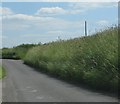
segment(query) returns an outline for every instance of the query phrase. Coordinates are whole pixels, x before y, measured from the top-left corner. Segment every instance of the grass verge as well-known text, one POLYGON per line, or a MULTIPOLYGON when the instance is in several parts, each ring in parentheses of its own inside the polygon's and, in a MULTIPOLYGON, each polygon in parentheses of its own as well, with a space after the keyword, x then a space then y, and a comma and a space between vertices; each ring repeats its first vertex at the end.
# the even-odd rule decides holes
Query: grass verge
POLYGON ((0 79, 4 78, 5 76, 5 70, 1 65, 0 67, 0 79))
POLYGON ((94 89, 98 89, 108 91, 117 92, 118 90, 118 81, 120 80, 119 75, 119 70, 118 66, 120 63, 118 63, 118 28, 116 27, 114 28, 110 28, 106 30, 97 33, 91 36, 73 39, 65 41, 63 40, 46 44, 44 45, 34 47, 28 51, 28 52, 25 58, 24 57, 24 62, 27 64, 37 68, 40 71, 42 71, 65 80, 74 81, 72 82, 82 83, 94 89))

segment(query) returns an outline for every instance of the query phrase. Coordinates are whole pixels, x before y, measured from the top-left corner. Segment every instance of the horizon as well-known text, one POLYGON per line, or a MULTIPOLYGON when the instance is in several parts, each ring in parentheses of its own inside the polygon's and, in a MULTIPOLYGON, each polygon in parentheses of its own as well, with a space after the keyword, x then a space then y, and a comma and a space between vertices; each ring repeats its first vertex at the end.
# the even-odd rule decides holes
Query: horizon
POLYGON ((68 41, 72 39, 72 40, 76 39, 80 38, 78 39, 83 38, 89 36, 91 36, 95 35, 99 32, 104 32, 102 31, 107 30, 113 27, 113 28, 117 26, 118 25, 114 25, 114 26, 106 28, 107 29, 101 29, 96 32, 92 34, 86 35, 88 36, 85 36, 85 34, 80 37, 78 37, 67 39, 66 40, 62 39, 59 37, 58 38, 58 39, 54 41, 50 41, 45 43, 40 42, 36 43, 24 43, 18 44, 14 46, 8 47, 1 47, 0 49, 9 48, 13 48, 23 45, 37 45, 42 44, 40 45, 48 44, 53 42, 64 41, 68 41))

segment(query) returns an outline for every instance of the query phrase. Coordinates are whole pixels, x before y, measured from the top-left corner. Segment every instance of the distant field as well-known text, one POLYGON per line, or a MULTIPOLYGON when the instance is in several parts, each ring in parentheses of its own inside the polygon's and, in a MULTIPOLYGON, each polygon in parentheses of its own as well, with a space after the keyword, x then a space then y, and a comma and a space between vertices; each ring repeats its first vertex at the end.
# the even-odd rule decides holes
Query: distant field
POLYGON ((5 75, 5 71, 0 65, 0 79, 4 77, 5 75))

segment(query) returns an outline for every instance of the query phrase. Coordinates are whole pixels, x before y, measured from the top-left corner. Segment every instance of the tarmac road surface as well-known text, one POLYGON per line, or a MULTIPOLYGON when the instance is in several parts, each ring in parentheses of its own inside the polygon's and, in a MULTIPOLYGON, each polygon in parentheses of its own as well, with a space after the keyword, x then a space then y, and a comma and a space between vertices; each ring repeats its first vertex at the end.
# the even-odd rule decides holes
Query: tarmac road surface
POLYGON ((32 68, 24 64, 23 63, 21 60, 9 60, 5 59, 1 61, 3 65, 6 70, 6 72, 7 76, 3 79, 2 84, 2 98, 3 102, 117 102, 118 100, 117 98, 100 93, 91 91, 87 89, 81 88, 83 87, 78 87, 74 85, 72 85, 62 81, 55 78, 49 77, 49 76, 42 73, 36 71, 32 68))

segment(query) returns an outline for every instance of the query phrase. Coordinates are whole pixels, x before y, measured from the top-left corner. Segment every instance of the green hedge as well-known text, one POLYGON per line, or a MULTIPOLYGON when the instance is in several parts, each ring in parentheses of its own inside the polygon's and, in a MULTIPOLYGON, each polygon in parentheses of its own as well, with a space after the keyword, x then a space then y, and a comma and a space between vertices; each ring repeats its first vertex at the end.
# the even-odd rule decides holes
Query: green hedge
POLYGON ((2 52, 1 51, 2 55, 1 53, 3 59, 23 59, 30 48, 34 47, 36 45, 32 44, 21 44, 21 45, 11 48, 4 48, 1 50, 2 52))

